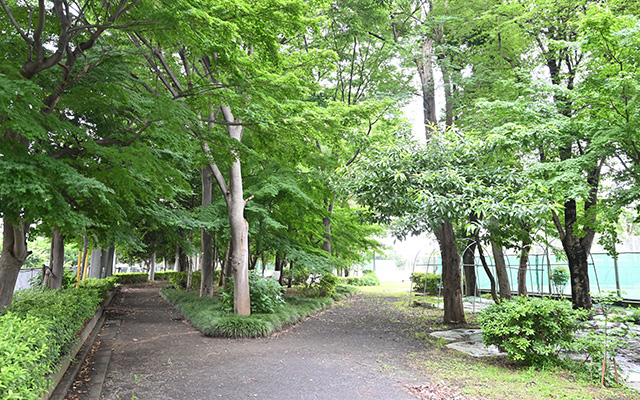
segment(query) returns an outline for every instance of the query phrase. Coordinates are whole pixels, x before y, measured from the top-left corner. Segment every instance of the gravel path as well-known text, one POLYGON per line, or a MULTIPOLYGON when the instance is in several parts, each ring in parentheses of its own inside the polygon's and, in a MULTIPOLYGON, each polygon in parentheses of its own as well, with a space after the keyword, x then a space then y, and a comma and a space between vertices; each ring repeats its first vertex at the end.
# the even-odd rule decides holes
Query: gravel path
POLYGON ((428 378, 416 374, 407 364, 407 355, 422 349, 419 341, 405 336, 406 327, 399 311, 392 307, 392 300, 381 296, 360 296, 344 302, 283 332, 268 338, 239 340, 207 338, 194 329, 158 295, 158 288, 122 288, 110 318, 122 320, 116 337, 101 399, 279 399, 417 399, 407 388, 428 384, 428 378))

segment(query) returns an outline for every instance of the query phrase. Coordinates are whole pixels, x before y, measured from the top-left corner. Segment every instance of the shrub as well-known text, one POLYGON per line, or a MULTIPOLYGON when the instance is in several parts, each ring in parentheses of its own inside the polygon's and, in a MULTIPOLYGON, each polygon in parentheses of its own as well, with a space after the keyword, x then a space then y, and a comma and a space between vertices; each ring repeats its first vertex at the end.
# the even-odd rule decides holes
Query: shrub
POLYGON ((631 308, 631 313, 630 318, 633 323, 637 325, 640 325, 640 308, 631 308))
POLYGON ((137 273, 122 273, 112 274, 117 279, 117 283, 122 284, 128 284, 143 283, 148 281, 148 274, 143 272, 137 273))
POLYGON ((79 287, 82 288, 93 289, 97 290, 100 297, 104 299, 107 295, 115 286, 117 282, 117 278, 113 276, 107 278, 101 279, 96 279, 98 278, 84 280, 79 282, 79 287))
POLYGON ((535 299, 518 296, 515 300, 505 301, 492 305, 481 312, 478 321, 483 330, 482 337, 485 345, 495 345, 507 352, 511 359, 529 365, 542 365, 558 360, 558 351, 565 349, 569 349, 575 333, 579 326, 578 319, 584 317, 584 312, 573 309, 570 302, 547 299, 535 299))
POLYGON ((380 286, 380 281, 374 271, 370 270, 363 270, 363 277, 353 277, 339 278, 341 282, 348 285, 357 286, 380 286))
POLYGON ((59 361, 61 356, 68 352, 77 339, 77 332, 81 330, 85 321, 93 316, 103 298, 101 294, 110 281, 98 284, 92 280, 86 284, 92 287, 52 290, 41 288, 32 288, 16 292, 13 303, 0 318, 0 399, 39 399, 51 383, 48 375, 59 361))
MULTIPOLYGON (((172 285, 177 289, 187 290, 187 286, 188 273, 186 270, 181 272, 175 272, 170 275, 169 279, 172 285)), ((188 290, 192 290, 199 291, 201 284, 201 270, 197 270, 192 272, 191 286, 188 290)), ((216 270, 213 274, 213 282, 215 286, 220 278, 221 270, 216 270)))
POLYGON ((173 276, 179 273, 180 272, 174 271, 157 271, 159 272, 155 272, 154 277, 155 280, 164 281, 170 281, 172 276, 173 276))
POLYGON ((234 338, 267 336, 275 332, 298 322, 306 317, 324 309, 332 304, 332 300, 325 298, 315 299, 307 298, 287 297, 283 306, 277 308, 273 314, 262 314, 256 313, 246 317, 226 312, 221 302, 215 298, 199 297, 197 293, 181 291, 167 287, 160 290, 161 294, 189 320, 193 326, 207 336, 218 337, 230 337, 234 338))
POLYGON ((566 267, 560 266, 554 266, 551 270, 550 280, 556 294, 561 295, 564 291, 565 286, 569 282, 570 276, 569 272, 566 267))
POLYGON ((431 294, 437 294, 441 280, 441 276, 433 273, 426 273, 428 274, 417 272, 419 273, 411 273, 410 280, 413 284, 413 290, 417 292, 425 292, 431 294))
MULTIPOLYGON (((249 281, 251 308, 251 313, 262 313, 266 314, 275 312, 278 307, 284 304, 284 300, 282 296, 283 287, 274 279, 263 277, 255 271, 249 271, 249 281)), ((221 294, 222 301, 227 311, 231 312, 234 306, 233 301, 234 295, 233 280, 229 279, 221 294)))
POLYGON ((342 284, 338 284, 335 289, 335 293, 332 295, 332 299, 336 301, 339 301, 351 296, 355 295, 358 291, 357 287, 342 284))
POLYGON ((339 278, 330 273, 326 273, 319 278, 312 279, 311 283, 304 288, 303 292, 305 296, 310 297, 314 297, 318 298, 323 297, 330 297, 334 294, 336 287, 339 282, 339 278))
POLYGON ((309 279, 310 275, 310 272, 308 268, 299 266, 294 266, 293 271, 289 268, 283 268, 282 273, 283 278, 283 282, 290 283, 293 285, 305 285, 309 279))

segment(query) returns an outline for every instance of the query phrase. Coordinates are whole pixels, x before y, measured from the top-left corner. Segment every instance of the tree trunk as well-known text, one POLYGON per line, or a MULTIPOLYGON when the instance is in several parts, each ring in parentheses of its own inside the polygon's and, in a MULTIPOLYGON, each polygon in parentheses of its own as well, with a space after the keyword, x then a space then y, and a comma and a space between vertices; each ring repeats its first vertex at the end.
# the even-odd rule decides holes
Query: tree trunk
POLYGON ((88 277, 92 279, 100 278, 101 274, 101 266, 102 250, 99 248, 92 251, 88 277))
POLYGON ((58 289, 62 288, 62 280, 64 272, 64 237, 61 233, 59 227, 53 230, 52 236, 51 249, 50 270, 50 274, 45 276, 44 285, 52 289, 58 289))
POLYGON ((6 219, 3 220, 3 243, 2 252, 0 256, 0 313, 3 313, 5 307, 9 307, 12 303, 13 295, 19 272, 29 253, 27 249, 26 234, 28 229, 28 225, 21 222, 15 226, 6 219))
POLYGON ((325 233, 324 231, 323 237, 324 241, 323 242, 322 249, 330 255, 331 255, 331 214, 333 213, 334 205, 334 201, 331 201, 327 209, 328 215, 323 218, 323 222, 325 233))
POLYGON ((476 291, 477 289, 476 284, 475 261, 475 255, 476 243, 474 239, 467 239, 467 245, 463 254, 463 265, 465 288, 466 296, 476 296, 476 291))
POLYGON ((439 243, 442 257, 442 276, 443 288, 444 310, 444 323, 466 323, 462 299, 462 276, 460 266, 460 258, 455 245, 455 234, 451 222, 445 221, 435 233, 439 243))
POLYGON ((590 294, 590 285, 588 271, 588 258, 594 234, 593 230, 581 238, 575 235, 573 227, 577 220, 577 205, 575 200, 568 200, 565 204, 565 229, 562 244, 567 256, 568 264, 571 280, 571 286, 572 300, 574 308, 592 309, 592 300, 590 294))
POLYGON ((423 113, 427 143, 437 128, 437 123, 435 97, 435 86, 433 68, 433 40, 429 38, 422 43, 421 50, 421 58, 414 60, 417 68, 420 80, 423 100, 423 113))
POLYGON ((154 281, 155 281, 156 258, 156 252, 153 252, 150 259, 149 264, 149 281, 153 282, 154 281))
POLYGON ((498 303, 500 300, 497 295, 496 288, 496 284, 495 279, 486 261, 483 250, 482 246, 479 239, 479 235, 476 235, 476 240, 479 256, 485 272, 487 276, 490 281, 490 290, 491 296, 494 302, 498 303))
POLYGON ((531 239, 527 235, 527 238, 523 240, 522 245, 522 249, 519 261, 518 278, 518 296, 527 296, 528 294, 526 279, 526 275, 528 266, 528 261, 531 243, 531 239))
POLYGON ((180 272, 180 247, 178 246, 176 246, 176 252, 174 262, 174 268, 173 270, 177 272, 180 272))
POLYGON ((499 291, 501 299, 510 300, 511 298, 511 288, 503 250, 501 246, 495 242, 491 242, 491 246, 495 265, 496 273, 498 280, 499 291))
MULTIPOLYGON (((201 231, 201 257, 200 262, 201 276, 200 297, 209 297, 213 296, 213 259, 212 236, 207 230, 203 229, 201 231)), ((202 191, 202 206, 205 207, 210 205, 212 200, 212 182, 211 171, 209 167, 201 169, 202 191)))
POLYGON ((105 271, 104 275, 105 277, 109 277, 113 275, 114 264, 115 260, 115 246, 111 245, 107 251, 105 265, 105 271))

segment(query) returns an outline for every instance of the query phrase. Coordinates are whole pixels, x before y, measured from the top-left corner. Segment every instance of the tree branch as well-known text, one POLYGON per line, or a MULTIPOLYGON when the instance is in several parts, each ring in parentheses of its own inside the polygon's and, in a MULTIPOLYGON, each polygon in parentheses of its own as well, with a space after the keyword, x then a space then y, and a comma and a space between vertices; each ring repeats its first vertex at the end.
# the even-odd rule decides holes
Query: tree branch
POLYGON ((564 241, 566 237, 566 234, 563 227, 558 215, 557 214, 554 210, 551 210, 552 216, 553 221, 558 231, 561 241, 564 241))

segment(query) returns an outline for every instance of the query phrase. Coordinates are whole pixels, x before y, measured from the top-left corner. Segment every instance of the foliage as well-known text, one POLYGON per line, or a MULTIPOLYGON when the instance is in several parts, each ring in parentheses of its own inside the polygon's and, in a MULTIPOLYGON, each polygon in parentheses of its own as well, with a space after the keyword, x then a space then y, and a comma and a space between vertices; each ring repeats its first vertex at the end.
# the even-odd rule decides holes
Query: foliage
POLYGON ((83 326, 85 321, 93 316, 103 298, 100 294, 106 292, 105 288, 114 282, 106 281, 103 285, 97 283, 91 288, 50 290, 45 288, 32 288, 16 292, 12 306, 6 309, 6 313, 0 317, 0 399, 39 399, 49 385, 48 373, 52 372, 62 356, 71 348, 77 338, 77 333, 83 326))
POLYGON ((285 280, 288 284, 289 282, 293 285, 302 285, 306 284, 310 276, 310 272, 308 268, 296 265, 295 264, 292 271, 290 267, 283 268, 282 272, 284 281, 285 280))
POLYGON ((161 289, 161 293, 166 300, 175 307, 200 331, 207 336, 216 337, 228 337, 235 338, 267 336, 294 324, 305 318, 318 312, 332 304, 332 300, 328 298, 312 299, 308 298, 286 297, 284 303, 272 314, 262 314, 256 313, 246 317, 228 313, 224 304, 215 298, 199 297, 197 293, 180 291, 168 287, 161 289))
MULTIPOLYGON (((192 272, 191 281, 191 286, 187 289, 188 271, 175 272, 168 277, 171 283, 176 289, 187 290, 192 290, 199 291, 201 284, 201 270, 197 270, 192 272)), ((213 274, 213 283, 217 282, 220 278, 220 270, 216 270, 213 274)))
POLYGON ((331 297, 334 293, 339 282, 339 278, 330 273, 326 273, 321 276, 311 277, 311 282, 304 287, 303 291, 304 295, 308 297, 314 297, 318 298, 323 297, 331 297))
POLYGON ((363 277, 340 277, 340 282, 344 283, 348 285, 357 286, 380 286, 380 281, 374 271, 370 270, 363 270, 363 277))
POLYGON ((113 276, 102 279, 97 278, 84 280, 79 282, 79 288, 93 289, 96 290, 101 298, 106 298, 107 294, 114 288, 117 283, 117 278, 113 276))
POLYGON ((358 293, 358 288, 355 287, 350 285, 338 284, 335 289, 335 293, 331 296, 334 301, 339 301, 345 299, 354 295, 358 293))
POLYGON ((172 277, 179 273, 180 272, 174 271, 158 271, 154 273, 154 278, 155 280, 166 281, 170 281, 172 277))
POLYGON ((630 317, 634 324, 639 325, 640 325, 640 308, 636 308, 630 307, 631 311, 630 317))
POLYGON ((557 295, 561 295, 564 291, 565 286, 569 282, 570 276, 569 271, 565 267, 561 266, 554 266, 551 270, 551 274, 550 276, 551 282, 557 295))
POLYGON ((147 282, 149 277, 147 273, 141 272, 135 272, 133 273, 121 273, 113 274, 119 284, 131 284, 147 282))
MULTIPOLYGON (((282 296, 283 288, 275 279, 263 277, 254 270, 249 271, 249 285, 251 305, 251 313, 268 314, 276 312, 277 309, 284 304, 284 300, 282 296)), ((230 278, 221 293, 222 302, 226 310, 230 312, 233 310, 234 294, 234 288, 232 280, 230 278)))
POLYGON ((514 300, 505 301, 492 305, 481 312, 478 321, 483 330, 482 334, 484 345, 495 345, 505 350, 511 359, 527 365, 541 366, 558 361, 558 353, 563 349, 571 349, 574 334, 579 327, 578 319, 585 316, 584 312, 573 309, 570 302, 522 297, 518 297, 514 300))
POLYGON ((415 272, 410 275, 410 280, 413 284, 413 291, 422 293, 437 294, 439 289, 441 280, 441 276, 433 273, 427 273, 415 272))
POLYGON ((611 368, 615 363, 616 351, 626 344, 625 337, 630 334, 627 322, 632 321, 632 316, 628 315, 623 309, 615 308, 614 304, 623 300, 615 291, 605 291, 591 296, 602 313, 602 318, 595 317, 593 323, 586 323, 587 329, 587 334, 579 339, 574 348, 587 354, 584 364, 590 371, 592 377, 594 372, 599 373, 601 385, 610 385, 617 384, 618 371, 611 368))

